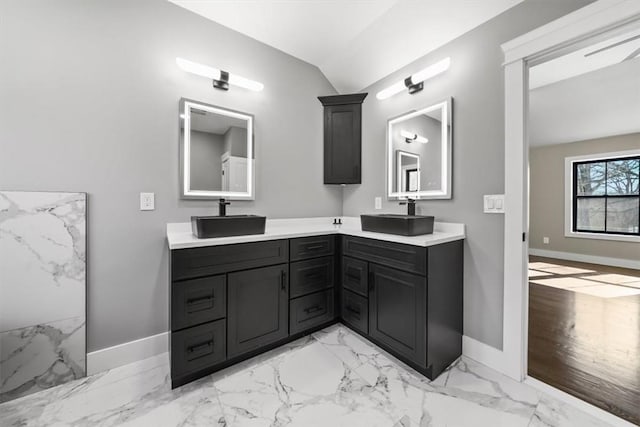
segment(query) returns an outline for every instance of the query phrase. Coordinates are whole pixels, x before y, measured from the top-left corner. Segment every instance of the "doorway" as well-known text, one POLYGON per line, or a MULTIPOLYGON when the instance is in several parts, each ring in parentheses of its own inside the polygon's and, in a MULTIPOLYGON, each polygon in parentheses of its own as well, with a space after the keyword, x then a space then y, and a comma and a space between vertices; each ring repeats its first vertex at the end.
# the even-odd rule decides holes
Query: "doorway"
MULTIPOLYGON (((528 76, 530 68, 602 40, 640 25, 640 4, 632 2, 615 2, 598 1, 582 9, 502 45, 505 55, 505 246, 504 332, 503 351, 501 356, 503 373, 557 393, 557 389, 553 390, 528 376, 529 280, 528 276, 529 256, 529 182, 528 109, 529 105, 528 76)), ((583 409, 611 422, 616 422, 614 417, 589 405, 582 405, 583 409)), ((579 402, 566 394, 566 401, 579 402)), ((531 262, 545 262, 538 259, 531 262)))

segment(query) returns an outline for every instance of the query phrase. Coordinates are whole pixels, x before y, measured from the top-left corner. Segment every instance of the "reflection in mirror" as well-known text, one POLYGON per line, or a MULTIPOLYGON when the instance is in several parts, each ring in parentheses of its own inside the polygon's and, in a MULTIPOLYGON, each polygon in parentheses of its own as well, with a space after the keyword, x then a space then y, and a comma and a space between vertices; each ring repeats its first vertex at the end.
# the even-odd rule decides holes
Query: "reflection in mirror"
POLYGON ((397 167, 398 174, 396 182, 400 183, 400 189, 404 192, 416 192, 420 190, 420 155, 402 151, 400 150, 396 150, 397 160, 397 167))
POLYGON ((410 112, 388 121, 387 132, 387 145, 388 195, 389 199, 451 199, 451 126, 452 122, 451 105, 452 99, 449 99, 420 110, 410 112))
POLYGON ((181 144, 181 197, 187 199, 215 199, 222 198, 251 200, 254 196, 254 179, 255 161, 253 153, 253 116, 193 101, 182 99, 180 111, 181 130, 180 134, 181 144))

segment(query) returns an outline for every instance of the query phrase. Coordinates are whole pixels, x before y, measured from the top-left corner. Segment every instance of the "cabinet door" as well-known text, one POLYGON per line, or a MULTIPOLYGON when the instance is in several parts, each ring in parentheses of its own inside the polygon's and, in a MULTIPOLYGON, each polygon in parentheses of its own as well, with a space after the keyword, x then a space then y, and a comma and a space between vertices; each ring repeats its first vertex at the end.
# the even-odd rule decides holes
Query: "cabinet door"
POLYGON ((325 137, 324 170, 324 184, 348 184, 361 183, 361 104, 351 104, 349 105, 335 105, 325 107, 325 120, 324 133, 325 137))
POLYGON ((426 368, 426 311, 427 307, 426 278, 370 263, 369 296, 369 335, 391 350, 421 366, 426 368))
POLYGON ((288 285, 287 264, 228 274, 228 350, 228 359, 288 337, 288 285))

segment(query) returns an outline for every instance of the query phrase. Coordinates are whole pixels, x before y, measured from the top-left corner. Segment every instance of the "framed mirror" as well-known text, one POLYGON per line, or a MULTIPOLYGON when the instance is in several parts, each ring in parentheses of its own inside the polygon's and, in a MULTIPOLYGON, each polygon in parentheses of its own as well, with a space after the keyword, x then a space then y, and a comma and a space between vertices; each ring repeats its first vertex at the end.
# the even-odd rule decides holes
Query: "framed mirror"
POLYGON ((254 200, 255 165, 253 126, 254 119, 252 115, 182 98, 180 104, 180 177, 181 199, 211 199, 254 200))
POLYGON ((452 97, 416 111, 411 111, 400 116, 389 120, 387 126, 387 194, 389 199, 396 200, 409 198, 418 200, 441 199, 451 199, 452 195, 451 187, 452 165, 452 97))

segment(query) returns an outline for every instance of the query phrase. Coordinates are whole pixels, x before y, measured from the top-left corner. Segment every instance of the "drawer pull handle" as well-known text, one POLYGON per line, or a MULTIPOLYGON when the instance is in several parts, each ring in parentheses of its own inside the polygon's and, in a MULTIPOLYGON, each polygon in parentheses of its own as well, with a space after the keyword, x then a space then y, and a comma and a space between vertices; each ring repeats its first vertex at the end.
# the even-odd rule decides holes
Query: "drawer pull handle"
POLYGON ((213 346, 213 340, 209 340, 209 341, 199 344, 188 347, 187 350, 189 353, 193 353, 206 348, 213 346))
POLYGON ((281 289, 282 291, 286 291, 286 272, 282 271, 281 272, 281 289))
POLYGON ((360 319, 360 315, 361 315, 360 311, 355 309, 350 306, 345 306, 346 310, 351 313, 358 319, 360 319))
POLYGON ((319 305, 317 304, 311 307, 303 309, 308 314, 310 314, 321 310, 323 308, 319 305))
POLYGON ((308 245, 305 247, 308 251, 320 249, 324 248, 324 245, 322 244, 317 244, 313 245, 308 245))
POLYGON ((187 300, 187 304, 189 305, 201 303, 210 301, 214 299, 214 296, 212 295, 208 295, 208 296, 193 298, 187 300))
POLYGON ((323 277, 323 273, 313 272, 311 273, 309 273, 305 274, 305 278, 308 279, 319 279, 323 277))

